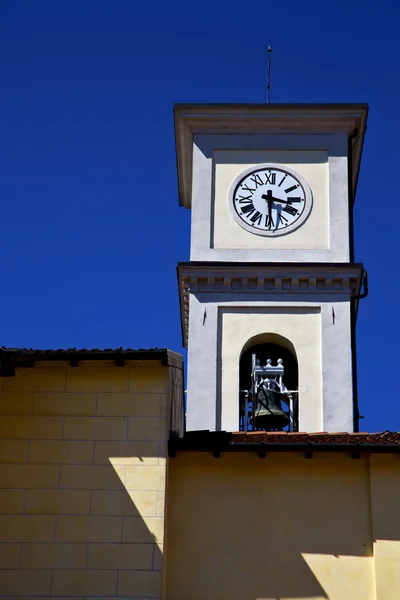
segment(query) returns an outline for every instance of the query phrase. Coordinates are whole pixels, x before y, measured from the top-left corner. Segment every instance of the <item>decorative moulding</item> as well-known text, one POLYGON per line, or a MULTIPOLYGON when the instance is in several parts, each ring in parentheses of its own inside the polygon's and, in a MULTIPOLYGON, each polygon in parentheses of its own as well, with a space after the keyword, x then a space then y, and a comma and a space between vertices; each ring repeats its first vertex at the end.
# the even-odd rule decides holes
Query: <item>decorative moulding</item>
POLYGON ((174 114, 179 196, 180 204, 187 208, 191 207, 192 168, 193 152, 193 136, 198 133, 218 134, 263 133, 344 133, 349 136, 357 132, 351 143, 352 181, 352 200, 355 195, 368 111, 367 104, 353 104, 191 104, 177 104, 174 108, 174 114))
POLYGON ((206 294, 215 296, 215 301, 221 298, 221 302, 228 300, 224 296, 231 296, 251 295, 255 302, 260 298, 288 295, 305 296, 320 295, 344 295, 347 299, 359 295, 364 270, 362 264, 334 264, 328 265, 304 264, 280 265, 279 269, 271 263, 255 265, 242 265, 235 263, 228 265, 214 265, 205 261, 204 263, 178 263, 178 275, 182 329, 184 345, 188 344, 189 302, 190 294, 206 294))

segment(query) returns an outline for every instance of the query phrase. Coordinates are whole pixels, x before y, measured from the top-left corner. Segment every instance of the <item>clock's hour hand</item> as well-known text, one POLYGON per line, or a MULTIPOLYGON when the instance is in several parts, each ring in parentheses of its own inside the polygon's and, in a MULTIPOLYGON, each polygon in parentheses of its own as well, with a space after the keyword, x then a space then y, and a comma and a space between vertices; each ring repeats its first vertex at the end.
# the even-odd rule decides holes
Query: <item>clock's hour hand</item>
POLYGON ((271 227, 272 219, 272 213, 271 215, 272 209, 272 203, 273 201, 272 192, 273 191, 269 190, 267 191, 267 195, 262 195, 262 198, 266 200, 268 204, 268 218, 269 228, 271 227))

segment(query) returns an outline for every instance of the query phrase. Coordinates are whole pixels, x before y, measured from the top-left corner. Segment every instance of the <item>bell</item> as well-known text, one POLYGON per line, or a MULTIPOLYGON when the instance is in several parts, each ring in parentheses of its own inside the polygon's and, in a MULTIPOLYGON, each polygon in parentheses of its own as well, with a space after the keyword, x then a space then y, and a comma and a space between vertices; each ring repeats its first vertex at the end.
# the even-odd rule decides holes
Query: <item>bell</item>
POLYGON ((271 430, 279 430, 288 425, 290 420, 288 414, 283 411, 281 403, 281 394, 273 390, 262 387, 258 389, 257 396, 257 401, 255 409, 255 422, 254 424, 256 429, 271 430))

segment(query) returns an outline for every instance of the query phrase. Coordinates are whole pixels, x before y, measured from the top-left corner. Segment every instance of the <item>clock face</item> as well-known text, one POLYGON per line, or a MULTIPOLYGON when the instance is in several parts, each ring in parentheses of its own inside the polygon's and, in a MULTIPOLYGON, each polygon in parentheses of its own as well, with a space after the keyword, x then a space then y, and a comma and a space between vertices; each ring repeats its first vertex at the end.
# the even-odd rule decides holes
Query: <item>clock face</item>
POLYGON ((233 217, 244 229, 258 235, 273 237, 289 233, 302 225, 309 216, 312 206, 312 195, 310 187, 303 178, 292 169, 281 165, 271 164, 265 164, 254 168, 247 169, 235 180, 231 188, 229 201, 233 217))

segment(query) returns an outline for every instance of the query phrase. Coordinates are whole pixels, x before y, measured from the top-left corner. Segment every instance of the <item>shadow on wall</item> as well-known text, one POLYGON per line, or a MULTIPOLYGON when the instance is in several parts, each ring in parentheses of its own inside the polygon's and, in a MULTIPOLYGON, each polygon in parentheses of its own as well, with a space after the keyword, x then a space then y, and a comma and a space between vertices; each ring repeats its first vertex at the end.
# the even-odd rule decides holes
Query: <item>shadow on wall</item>
POLYGON ((253 454, 225 454, 218 460, 206 455, 181 453, 170 460, 167 529, 168 544, 167 565, 167 600, 233 600, 336 599, 371 600, 375 597, 367 470, 367 460, 354 461, 347 457, 317 456, 309 461, 301 455, 270 455, 264 460, 253 454))
MULTIPOLYGON (((94 465, 78 467, 61 466, 60 486, 90 494, 89 514, 80 516, 57 516, 56 542, 78 542, 87 544, 86 563, 76 565, 86 570, 54 571, 51 596, 123 596, 160 599, 162 594, 162 561, 164 522, 165 484, 165 443, 149 442, 126 442, 102 441, 95 442, 94 465)), ((76 499, 80 492, 76 491, 73 495, 76 499)))
MULTIPOLYGON (((90 557, 96 555, 99 562, 92 567, 103 569, 117 569, 117 595, 143 598, 162 599, 162 574, 164 523, 165 487, 166 443, 131 442, 129 450, 124 443, 120 456, 109 456, 108 460, 114 472, 115 492, 107 491, 101 503, 101 492, 92 492, 95 499, 97 495, 100 501, 98 509, 107 515, 112 515, 121 520, 121 536, 116 544, 108 544, 106 539, 89 549, 89 569, 91 564, 90 557), (135 443, 140 448, 141 456, 135 454, 135 443), (142 451, 147 448, 146 456, 142 451)), ((97 510, 97 505, 92 503, 92 512, 97 510)))
POLYGON ((7 554, 0 553, 0 597, 76 597, 80 599, 104 596, 111 598, 118 596, 156 600, 161 599, 165 487, 165 442, 96 441, 92 442, 46 442, 31 440, 29 461, 38 465, 4 465, 15 483, 20 468, 34 470, 35 483, 24 482, 27 488, 23 515, 14 500, 13 514, 2 516, 0 537, 10 548, 7 554), (71 445, 67 451, 65 444, 76 444, 81 465, 59 464, 56 457, 51 455, 55 444, 64 444, 64 452, 75 452, 71 445), (54 484, 50 479, 54 469, 54 484))
POLYGON ((179 421, 180 410, 171 411, 170 401, 181 389, 179 367, 164 367, 149 360, 149 366, 122 368, 113 364, 72 367, 47 364, 16 369, 15 376, 1 379, 0 402, 0 532, 0 597, 19 598, 110 598, 122 597, 158 600, 162 597, 162 564, 164 521, 166 450, 170 422, 179 421), (171 368, 179 372, 179 377, 171 376, 171 368))

